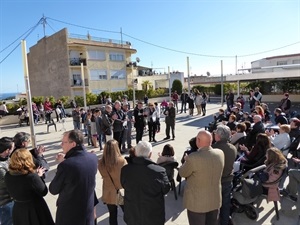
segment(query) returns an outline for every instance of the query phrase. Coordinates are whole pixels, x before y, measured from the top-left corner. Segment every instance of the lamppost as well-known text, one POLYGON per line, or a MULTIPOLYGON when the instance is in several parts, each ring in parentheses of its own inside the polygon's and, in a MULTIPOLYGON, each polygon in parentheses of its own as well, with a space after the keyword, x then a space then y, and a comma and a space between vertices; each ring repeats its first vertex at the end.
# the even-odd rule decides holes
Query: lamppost
POLYGON ((137 79, 134 79, 134 73, 133 75, 134 68, 137 68, 137 63, 141 62, 140 61, 140 60, 137 56, 136 61, 133 61, 127 64, 128 67, 131 66, 131 72, 132 80, 133 96, 133 108, 135 108, 135 103, 136 99, 135 94, 135 86, 137 83, 137 79))

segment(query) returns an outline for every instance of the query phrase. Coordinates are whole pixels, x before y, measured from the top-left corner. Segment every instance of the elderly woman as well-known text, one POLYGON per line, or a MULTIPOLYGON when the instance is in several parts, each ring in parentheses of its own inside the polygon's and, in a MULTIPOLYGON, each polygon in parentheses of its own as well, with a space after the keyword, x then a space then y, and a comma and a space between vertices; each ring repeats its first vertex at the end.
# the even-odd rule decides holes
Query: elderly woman
POLYGON ((275 147, 285 152, 284 153, 286 156, 288 152, 288 150, 287 150, 291 143, 290 137, 289 135, 290 129, 289 125, 285 124, 284 125, 280 125, 279 134, 276 135, 274 131, 274 130, 269 131, 271 132, 267 132, 267 133, 270 138, 271 142, 273 145, 275 147))
POLYGON ((24 148, 21 149, 17 149, 11 156, 9 168, 9 172, 6 173, 5 178, 5 182, 7 186, 7 189, 13 199, 14 199, 15 203, 13 207, 13 225, 55 225, 48 207, 43 197, 48 193, 48 189, 44 182, 42 178, 41 178, 45 171, 45 169, 40 167, 36 169, 30 152, 24 148))

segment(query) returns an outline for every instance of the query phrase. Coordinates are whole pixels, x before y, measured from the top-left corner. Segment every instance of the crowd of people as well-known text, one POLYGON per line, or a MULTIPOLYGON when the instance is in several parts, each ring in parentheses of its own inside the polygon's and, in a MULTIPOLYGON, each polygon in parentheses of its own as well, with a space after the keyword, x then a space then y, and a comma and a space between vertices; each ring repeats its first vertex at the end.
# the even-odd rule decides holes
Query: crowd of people
MULTIPOLYGON (((164 107, 162 113, 158 103, 147 102, 147 106, 140 100, 132 110, 126 98, 107 104, 103 107, 86 111, 75 105, 72 114, 74 129, 64 133, 61 142, 62 152, 55 156, 58 164, 56 173, 49 186, 49 193, 58 195, 55 225, 90 225, 97 224, 95 206, 99 203, 95 191, 96 183, 95 176, 98 170, 103 178, 101 200, 107 207, 110 225, 118 225, 118 207, 123 211, 125 224, 136 225, 154 224, 161 225, 165 223, 165 203, 164 196, 171 188, 166 169, 160 165, 167 162, 176 162, 174 147, 170 144, 165 144, 155 163, 152 159, 152 144, 157 142, 156 134, 160 131, 160 116, 164 113, 166 126, 164 140, 175 139, 175 131, 176 117, 179 99, 188 103, 188 99, 192 99, 197 109, 198 114, 205 114, 205 110, 202 106, 204 99, 203 94, 195 92, 195 98, 185 93, 176 97, 164 107), (88 152, 84 145, 85 135, 89 145, 99 148, 103 153, 100 159, 93 153, 88 152), (136 133, 136 142, 134 146, 130 137, 134 126, 136 133), (120 204, 119 197, 122 189, 124 189, 124 202, 120 204), (148 141, 143 140, 143 133, 148 129, 148 141), (129 156, 124 158, 121 153, 129 152, 129 156)), ((268 201, 277 201, 280 193, 298 202, 298 193, 300 185, 300 169, 289 169, 290 181, 286 188, 279 191, 278 184, 271 183, 282 175, 288 166, 286 157, 288 153, 297 154, 292 149, 300 138, 300 119, 287 117, 287 111, 282 111, 290 104, 284 99, 274 113, 276 126, 269 130, 268 122, 272 115, 266 104, 261 103, 262 96, 253 91, 250 97, 256 99, 250 112, 243 111, 242 96, 232 102, 231 91, 226 99, 228 110, 219 109, 208 129, 202 129, 189 142, 191 148, 183 154, 177 175, 186 180, 182 203, 187 210, 189 225, 226 225, 231 224, 230 212, 234 162, 239 158, 244 170, 257 166, 257 161, 266 165, 265 171, 269 178, 263 183, 268 193, 268 201)), ((29 151, 30 135, 20 131, 12 138, 3 136, 0 140, 0 224, 9 225, 45 225, 55 224, 44 197, 48 191, 44 180, 50 167, 44 156, 45 149, 42 145, 29 151)), ((294 155, 293 162, 300 163, 299 155, 294 155)), ((186 109, 182 103, 182 113, 186 109)))

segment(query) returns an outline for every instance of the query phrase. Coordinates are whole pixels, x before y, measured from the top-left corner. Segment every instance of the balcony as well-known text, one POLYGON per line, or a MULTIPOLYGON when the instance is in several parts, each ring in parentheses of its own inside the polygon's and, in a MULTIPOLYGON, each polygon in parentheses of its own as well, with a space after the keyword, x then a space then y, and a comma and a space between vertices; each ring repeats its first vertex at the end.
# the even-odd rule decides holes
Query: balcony
POLYGON ((84 58, 70 58, 70 66, 80 66, 82 62, 84 66, 88 65, 86 63, 86 59, 84 58))
MULTIPOLYGON (((83 85, 82 79, 71 79, 71 87, 82 87, 83 85)), ((87 79, 83 80, 85 81, 85 86, 89 86, 89 80, 87 79)))

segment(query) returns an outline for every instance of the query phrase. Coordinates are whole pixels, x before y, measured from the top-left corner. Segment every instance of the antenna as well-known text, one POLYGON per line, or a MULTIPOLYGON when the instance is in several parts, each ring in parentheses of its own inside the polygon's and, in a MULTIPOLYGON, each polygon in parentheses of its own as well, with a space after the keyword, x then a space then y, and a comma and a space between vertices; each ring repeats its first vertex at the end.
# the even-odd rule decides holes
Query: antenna
POLYGON ((46 19, 43 13, 43 17, 42 21, 43 25, 44 37, 46 36, 45 33, 45 31, 46 19))

